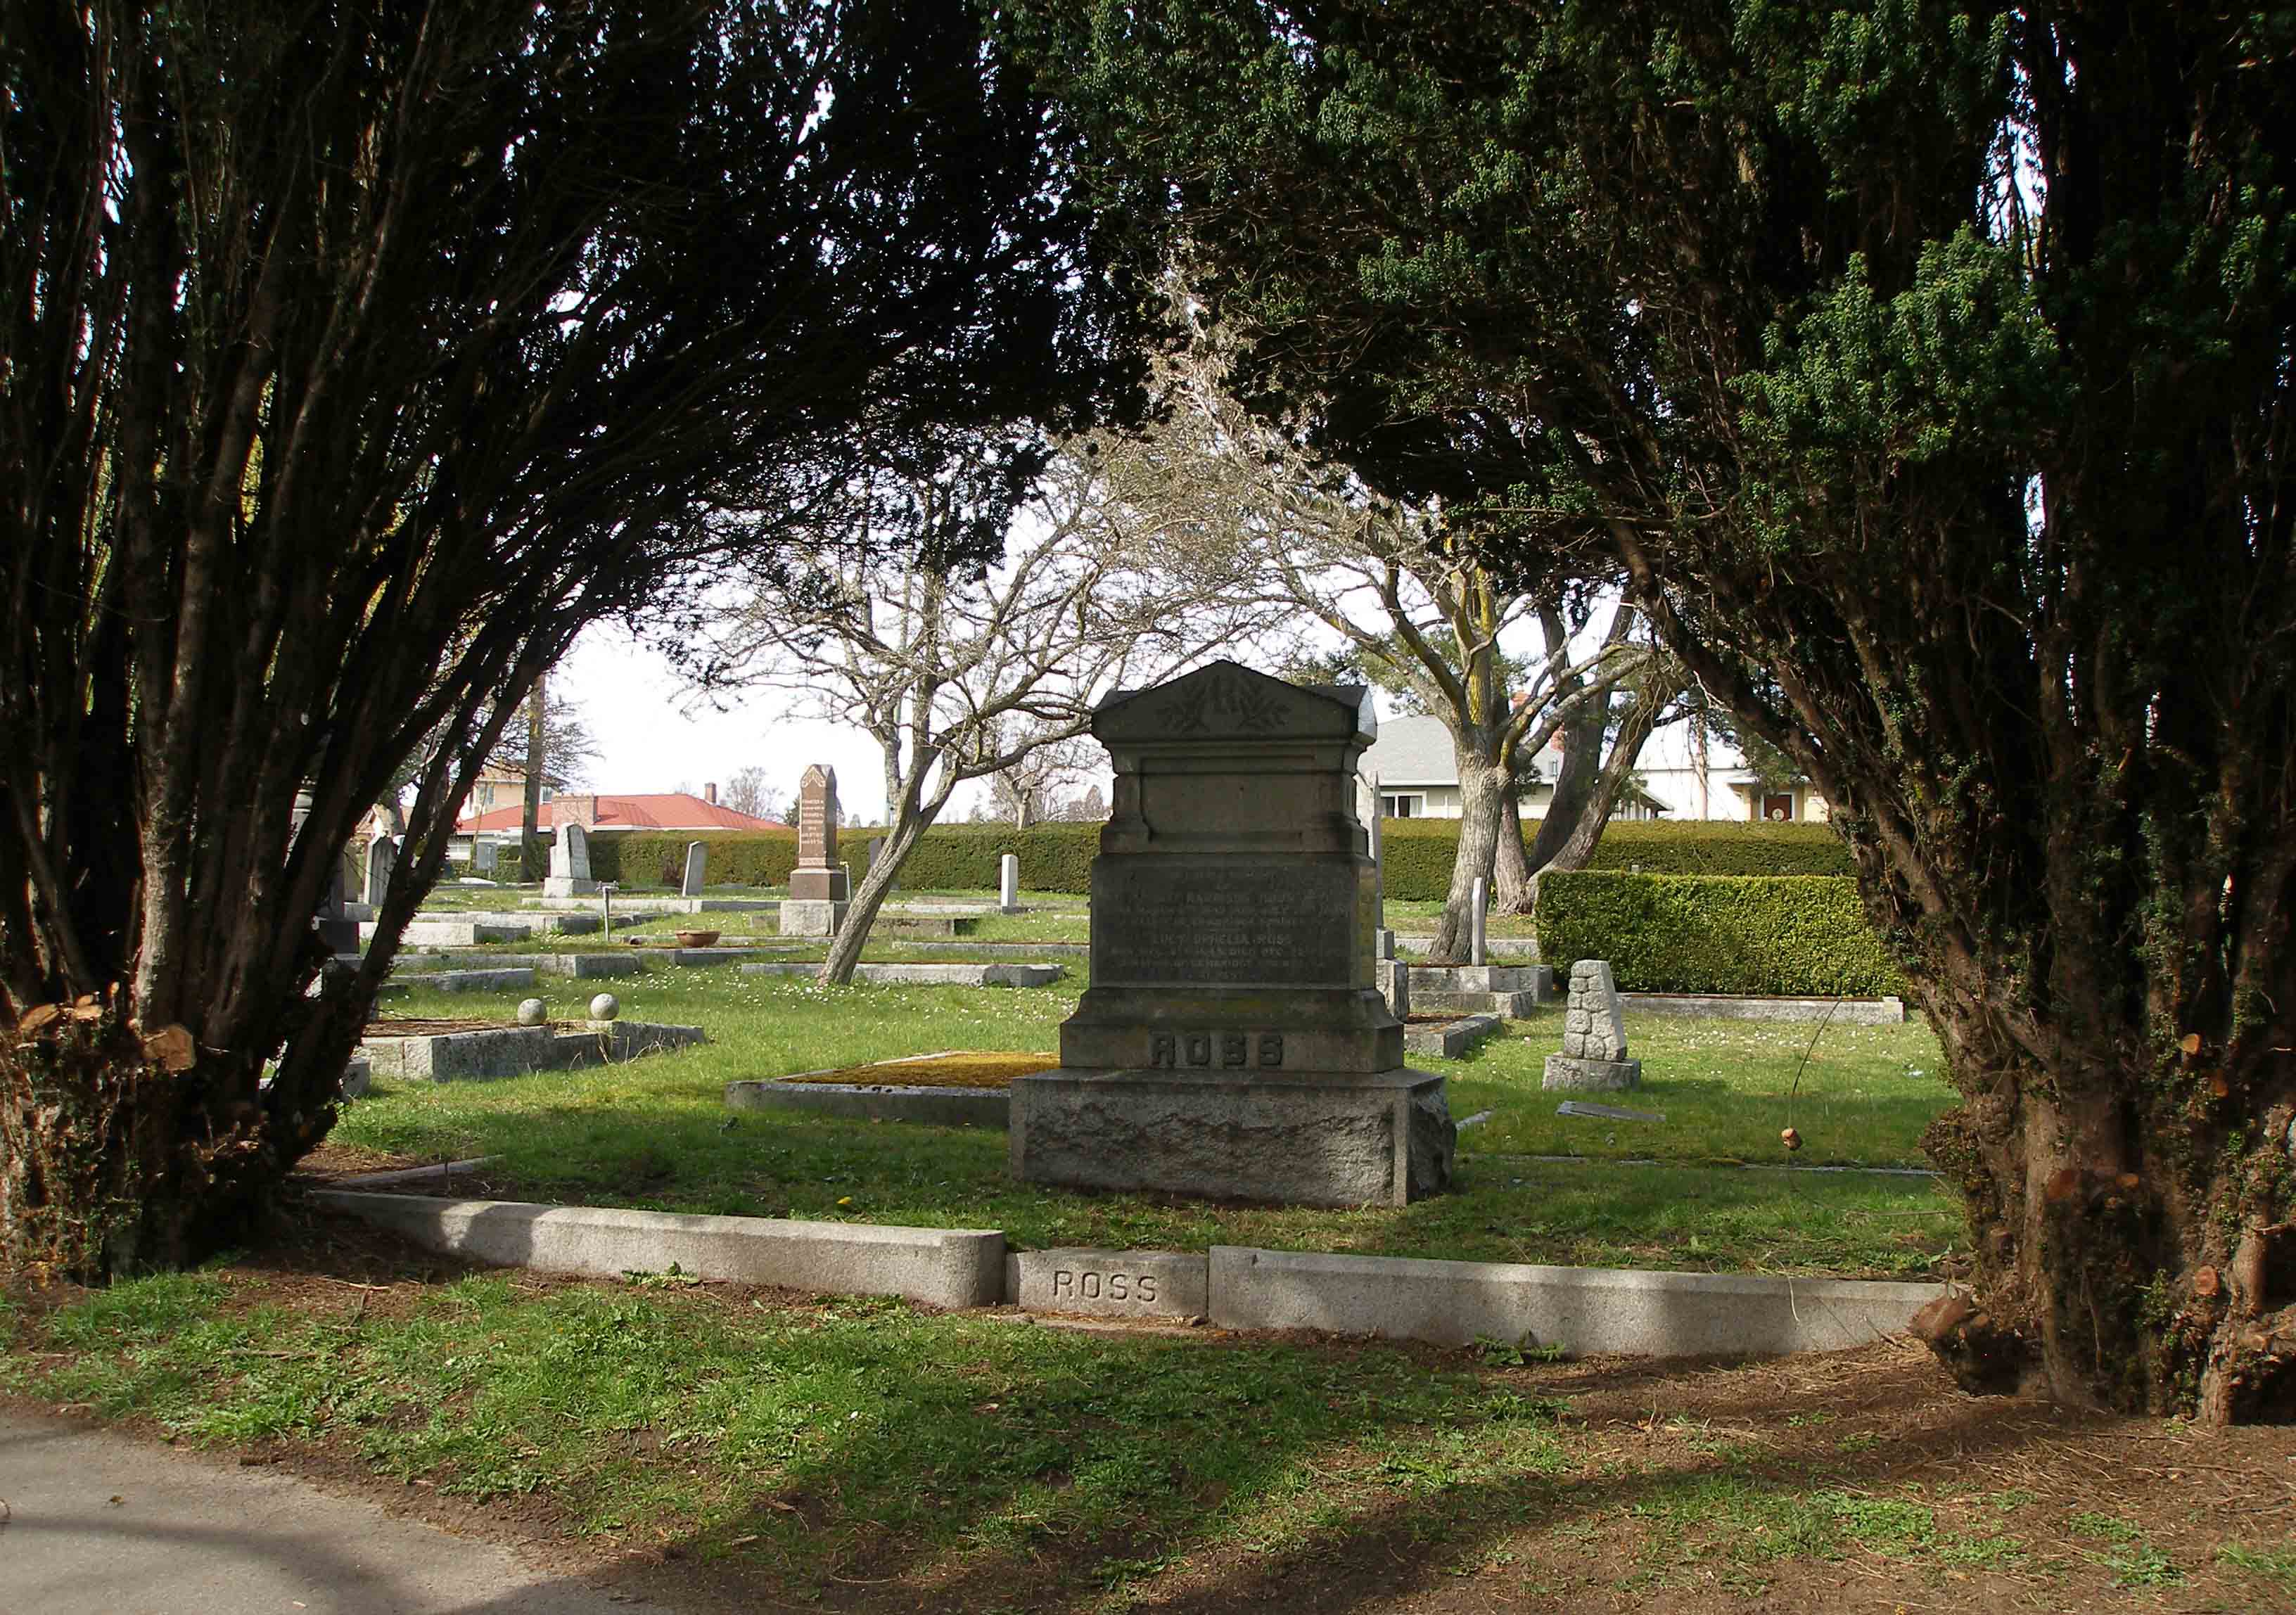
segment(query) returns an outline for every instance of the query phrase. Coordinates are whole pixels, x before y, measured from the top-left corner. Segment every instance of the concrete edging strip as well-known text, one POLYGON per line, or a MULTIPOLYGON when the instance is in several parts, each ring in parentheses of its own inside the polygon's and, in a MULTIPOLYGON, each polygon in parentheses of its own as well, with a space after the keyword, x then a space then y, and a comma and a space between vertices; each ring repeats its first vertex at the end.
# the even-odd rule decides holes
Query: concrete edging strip
POLYGON ((1464 1345, 1480 1338, 1557 1347, 1578 1354, 1609 1353, 1652 1356, 1764 1355, 1847 1349, 1904 1330, 1915 1310, 1946 1292, 1943 1284, 1552 1267, 1275 1251, 1216 1244, 1210 1254, 1210 1321, 1218 1327, 1259 1330, 1306 1329, 1464 1345))
POLYGON ((1004 1239, 1001 1231, 929 1228, 668 1213, 330 1190, 314 1193, 313 1201, 404 1234, 427 1248, 497 1265, 596 1277, 677 1269, 704 1279, 775 1285, 820 1292, 895 1295, 952 1309, 997 1305, 1004 1299, 1004 1239))

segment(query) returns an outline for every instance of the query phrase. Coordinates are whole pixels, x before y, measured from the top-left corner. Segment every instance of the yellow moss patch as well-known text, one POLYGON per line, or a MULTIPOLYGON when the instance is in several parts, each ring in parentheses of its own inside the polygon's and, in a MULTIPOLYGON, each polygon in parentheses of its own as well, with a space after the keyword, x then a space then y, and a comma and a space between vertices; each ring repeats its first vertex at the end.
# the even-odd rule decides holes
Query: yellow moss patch
POLYGON ((793 1075, 781 1080, 803 1084, 860 1084, 897 1086, 1004 1088, 1017 1076, 1057 1067, 1060 1059, 1056 1053, 1000 1052, 950 1051, 922 1056, 793 1075))

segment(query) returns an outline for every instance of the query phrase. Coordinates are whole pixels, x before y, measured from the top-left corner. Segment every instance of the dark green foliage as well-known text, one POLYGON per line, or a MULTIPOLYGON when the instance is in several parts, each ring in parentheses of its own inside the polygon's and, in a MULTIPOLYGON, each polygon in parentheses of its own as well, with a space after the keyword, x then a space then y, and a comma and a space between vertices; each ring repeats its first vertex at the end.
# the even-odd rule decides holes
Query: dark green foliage
POLYGON ((1542 955, 1559 966, 1580 958, 1608 958, 1621 990, 1775 995, 1869 996, 1903 992, 1904 981, 1866 916, 1854 881, 1846 877, 1769 877, 1655 875, 1593 871, 1551 874, 1541 879, 1536 916, 1542 955))
MULTIPOLYGON (((996 889, 1003 854, 1020 857, 1021 885, 1034 891, 1087 893, 1091 861, 1097 853, 1101 825, 1096 823, 1042 823, 1021 830, 1008 824, 939 825, 930 828, 901 872, 900 885, 912 889, 996 889)), ((642 884, 671 865, 682 867, 685 846, 697 839, 708 846, 707 880, 713 885, 781 886, 786 883, 797 855, 793 832, 754 832, 694 836, 648 832, 594 838, 591 845, 591 869, 597 879, 642 884)), ((857 884, 866 868, 866 841, 876 832, 865 827, 841 835, 839 856, 857 884)))
MULTIPOLYGON (((1647 873, 1725 875, 1847 875, 1852 872, 1848 852, 1838 836, 1825 824, 1652 821, 1610 824, 1593 857, 1590 867, 1647 873)), ((1456 822, 1428 819, 1384 820, 1382 833, 1386 895, 1401 900, 1440 900, 1447 891, 1457 835, 1456 822)))

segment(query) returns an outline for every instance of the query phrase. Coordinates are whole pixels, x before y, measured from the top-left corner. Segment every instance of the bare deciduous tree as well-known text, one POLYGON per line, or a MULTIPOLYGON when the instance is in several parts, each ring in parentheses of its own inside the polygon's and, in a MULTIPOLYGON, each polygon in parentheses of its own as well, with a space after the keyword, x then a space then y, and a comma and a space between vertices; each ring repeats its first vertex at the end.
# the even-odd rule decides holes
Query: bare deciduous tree
POLYGON ((1544 857, 1589 852, 1672 686, 1628 605, 1611 603, 1608 628, 1587 646, 1588 617, 1602 607, 1605 571, 1590 548, 1559 542, 1536 575, 1505 580, 1486 566, 1438 505, 1415 506, 1377 495, 1344 472, 1319 464, 1280 427, 1256 417, 1225 393, 1218 333, 1200 329, 1193 348, 1167 375, 1171 413, 1144 442, 1115 455, 1111 473, 1128 504, 1172 537, 1228 566, 1256 570, 1272 599, 1305 613, 1343 639, 1355 663, 1379 683, 1410 693, 1451 734, 1463 802, 1459 849, 1433 956, 1461 955, 1475 880, 1489 880, 1495 907, 1525 910, 1532 892, 1517 797, 1519 769, 1558 733, 1568 734, 1565 775, 1538 849, 1544 857), (1640 714, 1639 682, 1657 702, 1644 714, 1610 722, 1614 695, 1640 714), (1527 657, 1512 654, 1501 642, 1534 633, 1539 648, 1527 657))
POLYGON ((1112 494, 1107 444, 1078 442, 1055 461, 1036 496, 1025 504, 1001 563, 987 570, 932 562, 941 536, 975 521, 993 501, 963 469, 903 482, 885 519, 914 529, 923 562, 853 562, 827 577, 778 580, 720 633, 712 676, 785 689, 823 715, 858 724, 882 748, 888 821, 883 852, 863 877, 821 971, 824 983, 849 980, 879 908, 909 855, 963 781, 1012 775, 1038 752, 1084 734, 1094 701, 1116 688, 1155 679, 1246 640, 1270 619, 1267 607, 1236 573, 1160 542, 1112 494))

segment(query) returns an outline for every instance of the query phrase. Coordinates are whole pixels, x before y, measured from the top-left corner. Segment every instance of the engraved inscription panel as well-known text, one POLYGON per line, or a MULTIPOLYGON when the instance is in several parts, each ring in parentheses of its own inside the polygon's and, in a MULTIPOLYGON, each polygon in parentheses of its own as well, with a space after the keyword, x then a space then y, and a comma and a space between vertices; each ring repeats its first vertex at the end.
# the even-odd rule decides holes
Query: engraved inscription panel
POLYGON ((1095 895, 1094 975, 1097 981, 1153 984, 1344 984, 1350 980, 1354 909, 1351 870, 1173 870, 1161 859, 1103 873, 1095 895))
POLYGON ((1130 1301, 1151 1305, 1159 1299, 1160 1280, 1157 1275, 1059 1268, 1052 1275, 1052 1291, 1054 1299, 1130 1301))

